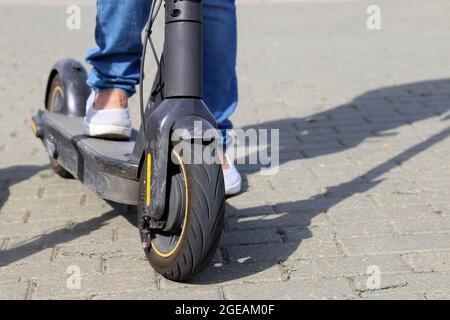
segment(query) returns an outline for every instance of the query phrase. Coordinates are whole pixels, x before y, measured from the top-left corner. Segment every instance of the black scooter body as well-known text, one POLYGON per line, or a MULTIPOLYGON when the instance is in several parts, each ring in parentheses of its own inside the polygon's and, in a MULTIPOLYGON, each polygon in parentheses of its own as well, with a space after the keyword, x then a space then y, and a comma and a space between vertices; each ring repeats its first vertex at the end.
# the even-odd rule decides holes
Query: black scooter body
MULTIPOLYGON (((214 118, 202 100, 203 66, 202 0, 179 1, 165 0, 166 19, 164 49, 149 100, 145 109, 141 111, 141 128, 132 131, 131 139, 124 141, 98 139, 84 135, 83 128, 86 101, 91 91, 86 83, 87 73, 81 64, 71 59, 62 60, 56 63, 50 74, 46 95, 46 108, 33 117, 32 128, 36 136, 41 139, 49 155, 52 168, 62 177, 76 177, 102 198, 125 204, 137 205, 138 228, 145 255, 156 271, 171 280, 182 281, 189 279, 206 267, 211 260, 219 243, 224 221, 225 207, 225 189, 222 169, 218 162, 209 162, 202 156, 207 154, 217 160, 216 144, 216 134, 217 125, 214 118), (188 156, 193 156, 199 162, 188 160, 188 156), (190 148, 185 150, 186 142, 190 148), (176 159, 172 163, 172 154, 176 159)), ((148 40, 152 23, 151 19, 146 34, 148 40)))
MULTIPOLYGON (((163 57, 144 116, 147 132, 146 137, 142 125, 139 131, 133 130, 131 139, 127 141, 115 141, 98 139, 84 136, 82 126, 86 102, 91 90, 86 84, 87 72, 80 63, 71 59, 65 59, 57 62, 51 71, 47 86, 46 107, 50 104, 49 90, 54 77, 59 76, 64 94, 64 108, 55 112, 41 109, 33 119, 33 129, 44 145, 51 158, 56 159, 60 165, 101 197, 116 202, 135 205, 138 201, 139 180, 146 150, 151 154, 152 160, 151 172, 152 176, 151 193, 152 199, 165 199, 167 182, 167 168, 169 161, 170 138, 173 128, 182 128, 191 133, 191 137, 183 137, 187 139, 199 139, 199 132, 194 133, 194 123, 201 122, 202 131, 217 127, 215 119, 202 100, 202 27, 201 2, 180 2, 166 1, 166 21, 163 57), (156 87, 162 84, 157 82, 163 72, 163 89, 157 92, 156 87)), ((154 220, 160 219, 164 211, 164 201, 152 201, 148 212, 154 220)))
POLYGON ((133 155, 134 143, 138 134, 134 129, 130 141, 111 141, 87 137, 83 133, 83 117, 77 116, 68 116, 54 112, 46 111, 40 111, 33 119, 44 145, 51 158, 56 159, 60 165, 83 183, 92 191, 97 193, 100 197, 120 203, 129 204, 137 204, 139 181, 138 175, 140 158, 133 155))
MULTIPOLYGON (((153 199, 165 199, 167 166, 169 160, 169 150, 173 128, 182 128, 191 133, 190 139, 202 138, 199 134, 194 131, 194 122, 201 121, 204 131, 215 127, 214 118, 201 100, 188 98, 163 100, 153 113, 147 115, 148 138, 144 137, 143 132, 133 130, 131 139, 126 141, 115 141, 99 139, 88 137, 83 134, 83 117, 68 115, 41 110, 33 119, 38 135, 43 141, 45 147, 50 156, 55 159, 68 171, 101 197, 110 200, 120 203, 136 205, 138 200, 139 177, 143 163, 146 144, 152 157, 152 182, 151 191, 153 199)), ((156 218, 164 211, 163 201, 154 201, 150 211, 154 213, 156 218)))

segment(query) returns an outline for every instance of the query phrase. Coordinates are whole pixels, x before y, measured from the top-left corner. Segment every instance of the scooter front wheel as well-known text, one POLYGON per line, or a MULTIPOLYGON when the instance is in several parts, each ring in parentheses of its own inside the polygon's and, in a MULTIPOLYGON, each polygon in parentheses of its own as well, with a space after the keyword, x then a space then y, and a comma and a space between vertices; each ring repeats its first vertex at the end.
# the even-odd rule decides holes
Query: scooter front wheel
MULTIPOLYGON (((145 234, 140 230, 141 239, 146 246, 144 250, 147 258, 155 270, 170 280, 179 281, 188 280, 207 266, 214 254, 219 243, 224 221, 225 202, 224 181, 220 164, 205 164, 197 159, 190 164, 183 160, 182 156, 172 151, 178 159, 178 170, 170 170, 168 180, 168 201, 165 206, 182 206, 182 215, 178 222, 170 221, 173 226, 170 231, 158 229, 150 229, 150 234, 145 234)), ((146 168, 144 164, 140 180, 140 194, 138 208, 138 215, 142 216, 145 210, 146 184, 146 168)), ((196 152, 192 152, 190 159, 196 159, 196 152)))

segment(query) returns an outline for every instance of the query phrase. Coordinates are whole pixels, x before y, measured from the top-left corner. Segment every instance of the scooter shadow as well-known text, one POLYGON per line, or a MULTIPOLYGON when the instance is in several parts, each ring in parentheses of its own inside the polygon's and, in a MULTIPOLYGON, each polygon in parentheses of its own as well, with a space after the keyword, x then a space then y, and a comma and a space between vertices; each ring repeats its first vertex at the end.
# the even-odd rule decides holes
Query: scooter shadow
POLYGON ((18 165, 0 169, 0 210, 9 198, 10 196, 10 187, 25 181, 34 176, 40 172, 49 168, 49 165, 43 165, 39 166, 35 165, 18 165))
MULTIPOLYGON (((374 90, 357 97, 349 103, 315 114, 307 118, 297 118, 280 120, 247 126, 243 128, 268 129, 280 129, 280 168, 291 160, 314 158, 348 150, 356 147, 368 138, 376 137, 380 139, 386 135, 398 135, 392 130, 432 117, 441 117, 441 122, 449 119, 441 116, 450 109, 450 79, 441 79, 407 84, 374 90), (334 148, 314 149, 314 141, 322 141, 319 135, 324 127, 336 132, 336 138, 342 137, 340 146, 334 148), (298 138, 299 145, 310 143, 311 151, 292 152, 292 139, 283 138, 283 129, 290 135, 292 130, 302 133, 298 138), (352 127, 356 124, 360 129, 352 127)), ((394 168, 428 149, 432 146, 446 139, 450 134, 449 127, 372 168, 363 174, 353 177, 349 176, 347 182, 326 187, 325 191, 306 199, 300 199, 290 202, 283 202, 267 205, 262 198, 261 203, 247 208, 227 206, 227 221, 234 221, 232 229, 228 228, 225 232, 225 237, 235 231, 242 233, 256 230, 262 233, 268 231, 272 232, 278 227, 289 226, 292 221, 301 221, 297 234, 291 234, 283 238, 282 243, 234 244, 223 243, 219 249, 221 256, 217 261, 189 282, 195 284, 216 284, 220 283, 251 280, 257 274, 274 267, 283 269, 283 263, 296 252, 303 240, 311 238, 312 234, 308 228, 313 218, 331 209, 355 194, 364 193, 379 185, 383 180, 382 176, 394 168), (267 229, 267 221, 263 215, 271 211, 270 230, 267 229)), ((244 180, 247 181, 247 175, 259 173, 260 166, 241 166, 244 180)), ((262 277, 270 277, 280 273, 269 272, 262 277)), ((297 181, 302 181, 300 175, 297 181)))
MULTIPOLYGON (((450 107, 450 79, 441 79, 414 83, 374 90, 357 97, 349 103, 318 113, 306 118, 292 118, 251 125, 244 128, 267 129, 280 129, 280 164, 281 168, 290 161, 306 158, 313 158, 347 150, 356 147, 365 140, 372 137, 382 137, 386 134, 397 134, 391 130, 428 118, 442 116, 450 107), (348 117, 354 110, 364 122, 360 131, 347 133, 344 142, 338 148, 316 149, 314 145, 320 132, 319 128, 335 127, 343 129, 348 125, 348 117), (292 152, 292 140, 282 138, 287 127, 302 133, 297 144, 301 145, 306 140, 312 147, 313 152, 292 152), (363 130, 366 125, 371 130, 363 130), (385 118, 390 114, 390 119, 385 118)), ((326 192, 315 195, 307 199, 300 199, 290 202, 283 202, 267 205, 264 199, 248 208, 227 206, 226 218, 227 222, 240 217, 237 222, 238 229, 225 228, 224 239, 237 230, 243 233, 250 230, 265 231, 263 219, 245 219, 254 216, 260 216, 267 212, 282 211, 272 221, 271 230, 287 225, 294 215, 301 216, 302 226, 295 238, 288 238, 280 244, 265 244, 247 245, 243 243, 234 246, 223 241, 212 264, 205 270, 188 282, 192 284, 215 284, 234 281, 244 281, 248 278, 253 278, 256 274, 274 267, 278 268, 297 250, 302 241, 312 237, 308 227, 314 217, 329 210, 354 194, 367 192, 382 182, 381 176, 399 165, 447 138, 450 134, 449 127, 356 177, 349 177, 347 182, 326 187, 326 192)), ((47 248, 76 239, 102 227, 111 219, 122 214, 132 225, 136 226, 135 207, 123 206, 110 203, 113 208, 102 215, 75 225, 69 233, 65 227, 34 238, 2 251, 0 255, 0 266, 6 266, 47 248)), ((240 166, 245 186, 248 175, 255 174, 261 169, 254 166, 240 166)), ((29 177, 49 166, 31 168, 29 177)), ((0 172, 0 177, 9 170, 17 171, 21 168, 10 168, 0 172)), ((442 121, 449 120, 447 115, 442 121)))

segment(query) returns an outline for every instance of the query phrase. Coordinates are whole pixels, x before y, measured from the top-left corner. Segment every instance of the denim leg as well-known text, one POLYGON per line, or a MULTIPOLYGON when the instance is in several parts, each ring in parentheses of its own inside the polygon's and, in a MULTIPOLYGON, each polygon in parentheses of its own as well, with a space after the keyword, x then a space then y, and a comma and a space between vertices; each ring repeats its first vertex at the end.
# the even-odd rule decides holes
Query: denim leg
POLYGON ((226 133, 226 129, 232 129, 232 124, 229 118, 236 108, 238 100, 238 90, 236 72, 237 40, 237 29, 236 8, 234 0, 204 0, 203 16, 204 32, 204 86, 203 97, 206 104, 215 117, 224 138, 224 145, 230 144, 230 140, 226 133))
MULTIPOLYGON (((125 91, 130 96, 135 93, 135 87, 139 82, 142 45, 141 34, 149 15, 151 0, 97 0, 97 22, 95 34, 97 48, 89 51, 86 60, 93 67, 89 75, 88 84, 97 91, 112 89, 119 89, 125 91)), ((236 69, 237 33, 235 0, 204 0, 204 101, 215 117, 224 136, 224 145, 230 141, 225 135, 225 131, 232 128, 232 123, 228 118, 234 111, 237 105, 238 97, 236 69)))
POLYGON ((139 83, 141 55, 142 48, 141 33, 148 18, 151 4, 151 0, 97 0, 97 12, 95 36, 96 43, 98 47, 88 52, 86 59, 93 67, 89 75, 88 84, 97 91, 101 91, 111 89, 119 89, 124 91, 130 96, 135 93, 135 86, 139 83))

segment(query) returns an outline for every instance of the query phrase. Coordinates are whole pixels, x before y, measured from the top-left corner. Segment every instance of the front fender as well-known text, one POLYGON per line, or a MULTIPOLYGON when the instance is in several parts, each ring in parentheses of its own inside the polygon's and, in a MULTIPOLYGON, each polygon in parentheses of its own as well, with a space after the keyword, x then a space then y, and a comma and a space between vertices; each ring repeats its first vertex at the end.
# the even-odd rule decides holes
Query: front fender
POLYGON ((151 156, 151 199, 159 199, 156 201, 151 201, 150 206, 146 209, 150 216, 156 221, 160 220, 164 213, 167 187, 167 177, 168 163, 171 158, 170 153, 171 134, 174 128, 185 128, 187 132, 190 132, 197 137, 198 134, 194 132, 194 120, 202 121, 202 126, 206 129, 217 128, 216 121, 202 100, 198 99, 184 98, 163 100, 157 108, 151 113, 146 113, 145 117, 147 132, 147 137, 145 137, 141 129, 133 154, 141 158, 139 172, 140 173, 145 160, 147 156, 145 152, 147 150, 151 156))

